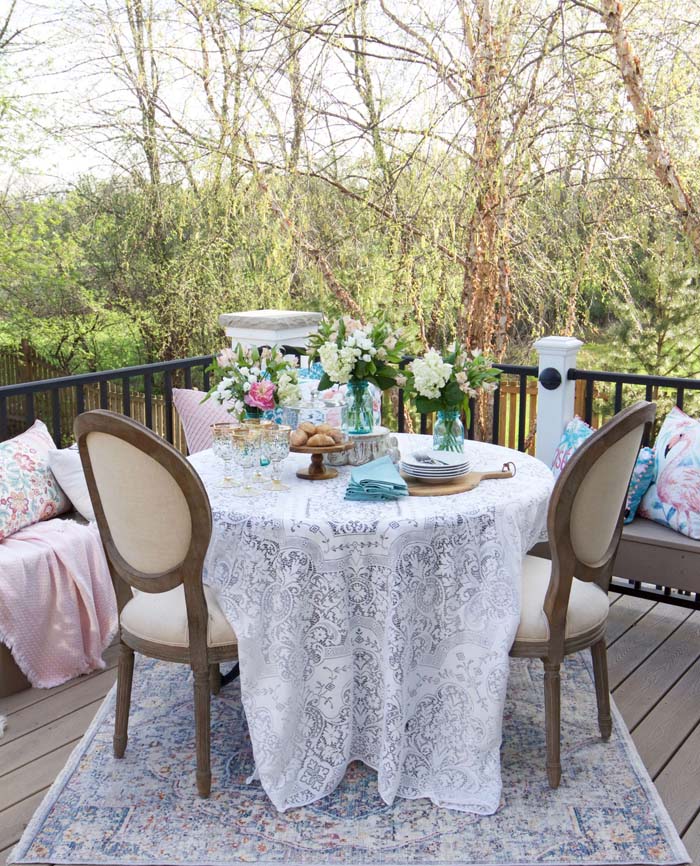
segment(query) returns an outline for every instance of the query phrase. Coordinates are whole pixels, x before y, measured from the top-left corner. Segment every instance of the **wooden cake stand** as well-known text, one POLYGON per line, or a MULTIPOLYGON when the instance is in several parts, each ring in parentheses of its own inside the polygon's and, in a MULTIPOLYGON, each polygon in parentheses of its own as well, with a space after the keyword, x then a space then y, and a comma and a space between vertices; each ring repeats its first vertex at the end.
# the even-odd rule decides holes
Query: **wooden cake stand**
POLYGON ((290 446, 290 451, 294 453, 311 454, 311 460, 307 469, 301 469, 297 471, 296 475, 300 478, 314 481, 331 479, 338 475, 337 470, 324 464, 324 454, 337 453, 351 450, 354 446, 354 442, 351 441, 337 445, 324 447, 304 446, 290 446))

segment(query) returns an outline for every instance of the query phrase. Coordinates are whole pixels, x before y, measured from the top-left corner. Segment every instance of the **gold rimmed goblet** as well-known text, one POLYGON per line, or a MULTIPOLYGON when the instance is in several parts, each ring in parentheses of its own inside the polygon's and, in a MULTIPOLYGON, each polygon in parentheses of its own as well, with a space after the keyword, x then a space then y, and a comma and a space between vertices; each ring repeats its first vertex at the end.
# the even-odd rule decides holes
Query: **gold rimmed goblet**
POLYGON ((267 459, 271 465, 271 479, 266 486, 272 491, 282 491, 290 488, 281 481, 281 465, 284 459, 289 455, 290 447, 289 437, 291 432, 291 427, 284 425, 274 425, 270 428, 266 428, 262 435, 261 449, 262 453, 267 459))
POLYGON ((212 449, 215 455, 222 461, 224 473, 221 486, 226 487, 234 487, 239 483, 234 476, 233 471, 234 460, 235 456, 234 451, 233 432, 241 426, 236 421, 229 422, 218 422, 211 425, 212 437, 212 449))
POLYGON ((255 480, 252 476, 257 461, 259 465, 259 432, 246 426, 242 426, 233 431, 232 437, 235 459, 242 471, 242 482, 237 495, 252 496, 259 495, 260 489, 255 486, 255 480))
POLYGON ((253 474, 253 481, 257 483, 263 483, 266 479, 259 467, 269 465, 267 459, 263 457, 261 446, 262 437, 265 431, 276 425, 273 420, 257 417, 255 418, 245 418, 242 422, 243 426, 250 430, 255 436, 255 441, 259 451, 259 461, 253 474))

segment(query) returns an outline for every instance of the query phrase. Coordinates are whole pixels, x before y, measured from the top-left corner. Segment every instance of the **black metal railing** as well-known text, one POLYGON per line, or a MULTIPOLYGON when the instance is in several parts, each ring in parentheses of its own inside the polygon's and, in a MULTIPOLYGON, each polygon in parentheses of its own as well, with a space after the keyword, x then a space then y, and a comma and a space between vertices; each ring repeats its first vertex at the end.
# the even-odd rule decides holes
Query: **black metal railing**
POLYGON ((660 410, 657 414, 657 429, 666 413, 673 405, 683 410, 687 403, 693 403, 692 409, 700 409, 700 379, 657 376, 652 375, 570 369, 568 373, 569 380, 585 382, 583 409, 583 419, 589 424, 606 420, 619 412, 623 406, 642 398, 657 403, 660 410), (594 406, 597 402, 600 410, 594 419, 594 406))
MULTIPOLYGON (((202 356, 139 366, 0 386, 0 442, 30 426, 38 417, 46 423, 57 445, 67 444, 71 440, 73 419, 88 408, 108 408, 139 420, 173 444, 175 437, 172 391, 175 385, 186 388, 198 387, 206 391, 211 383, 205 369, 210 365, 213 356, 202 356)), ((508 379, 508 398, 512 400, 507 417, 510 441, 523 451, 528 437, 527 420, 527 399, 528 385, 536 381, 538 370, 533 366, 496 365, 508 379)), ((505 441, 501 427, 502 390, 495 390, 490 409, 490 427, 485 438, 495 443, 505 441)), ((406 403, 403 389, 398 389, 395 412, 390 419, 390 424, 400 432, 406 431, 406 403)), ((470 438, 475 438, 477 415, 472 399, 469 427, 470 438)), ((417 416, 420 433, 427 433, 430 420, 425 414, 417 416)), ((400 365, 404 367, 413 359, 407 356, 400 365)))
POLYGON ((192 388, 195 383, 205 391, 209 386, 209 375, 206 371, 214 356, 201 356, 152 364, 9 385, 0 387, 0 442, 31 425, 39 417, 46 423, 57 446, 72 436, 72 420, 88 408, 110 408, 132 418, 137 399, 142 410, 140 420, 173 443, 174 431, 172 393, 175 382, 185 388, 192 388), (155 424, 154 406, 162 407, 160 425, 155 424))
MULTIPOLYGON (((527 425, 528 405, 527 397, 529 380, 536 382, 539 368, 532 366, 494 364, 508 380, 515 380, 517 384, 516 398, 513 402, 513 409, 516 414, 516 418, 509 418, 509 424, 514 430, 518 450, 525 451, 530 432, 527 425)), ((504 389, 500 388, 495 391, 489 408, 490 422, 490 430, 485 438, 496 445, 502 440, 501 419, 501 402, 504 389)), ((406 432, 406 403, 403 389, 399 388, 397 404, 397 432, 406 432)), ((470 402, 470 413, 468 429, 469 439, 475 439, 477 421, 476 402, 473 398, 470 402)), ((419 431, 424 434, 428 431, 428 417, 422 412, 419 416, 419 431)), ((414 359, 410 356, 406 356, 399 365, 403 369, 414 359)))
MULTIPOLYGON (((140 420, 172 443, 184 448, 184 441, 177 442, 173 406, 173 387, 209 389, 208 368, 214 356, 201 356, 134 367, 0 386, 0 442, 30 426, 39 417, 47 424, 58 447, 72 439, 72 423, 77 415, 89 408, 109 408, 140 420)), ((597 425, 641 397, 660 403, 657 425, 672 406, 700 411, 700 379, 569 369, 567 379, 585 382, 581 414, 588 423, 597 425)), ((503 375, 501 386, 494 393, 488 409, 490 427, 483 438, 494 443, 512 444, 520 450, 533 450, 535 382, 538 376, 538 367, 497 364, 503 375)), ((666 586, 652 586, 635 581, 615 579, 611 588, 619 592, 700 609, 700 594, 678 591, 666 586)), ((430 420, 424 415, 412 416, 402 388, 397 390, 392 423, 400 433, 406 431, 406 418, 417 419, 420 432, 427 432, 430 420)), ((477 414, 472 400, 469 434, 474 439, 477 414)), ((557 387, 557 383, 543 381, 543 387, 557 387)), ((400 366, 404 367, 413 359, 406 357, 400 366)))

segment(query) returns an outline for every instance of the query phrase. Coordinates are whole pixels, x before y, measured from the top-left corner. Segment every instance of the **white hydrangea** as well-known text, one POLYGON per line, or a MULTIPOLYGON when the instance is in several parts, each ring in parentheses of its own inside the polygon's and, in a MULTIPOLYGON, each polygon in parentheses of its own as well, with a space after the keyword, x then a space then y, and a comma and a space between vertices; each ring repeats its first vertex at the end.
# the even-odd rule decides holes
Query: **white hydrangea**
POLYGON ((345 384, 350 380, 352 372, 354 368, 356 357, 355 350, 349 347, 344 347, 339 352, 338 347, 331 343, 325 343, 319 349, 319 355, 322 366, 324 370, 332 381, 341 384, 345 384))
POLYGON ((439 397, 442 389, 448 381, 452 372, 452 365, 444 361, 439 353, 434 349, 429 349, 424 356, 413 361, 410 366, 414 377, 415 387, 418 394, 429 399, 435 399, 439 397))
POLYGON ((295 375, 293 376, 283 372, 279 377, 277 384, 277 401, 279 405, 286 406, 292 405, 300 402, 302 395, 295 375))

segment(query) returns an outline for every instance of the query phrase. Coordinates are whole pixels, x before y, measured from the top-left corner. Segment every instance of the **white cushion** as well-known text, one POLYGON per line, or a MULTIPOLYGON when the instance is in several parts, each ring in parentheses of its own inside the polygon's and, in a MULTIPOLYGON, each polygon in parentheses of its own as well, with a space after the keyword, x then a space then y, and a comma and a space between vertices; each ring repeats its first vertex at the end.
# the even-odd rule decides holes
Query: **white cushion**
MULTIPOLYGON (((139 592, 123 608, 120 620, 122 627, 136 637, 156 643, 177 647, 185 647, 189 645, 188 623, 184 592, 184 586, 181 585, 172 590, 160 593, 139 592)), ((236 643, 236 636, 220 607, 213 590, 205 584, 204 591, 209 611, 208 638, 208 646, 213 647, 236 643)))
MULTIPOLYGON (((522 594, 520 623, 515 641, 546 641, 549 636, 549 628, 547 619, 543 609, 546 592, 549 584, 551 569, 551 561, 528 555, 523 562, 522 594)), ((574 578, 570 595, 565 634, 565 639, 573 639, 589 631, 602 624, 607 620, 609 605, 607 594, 595 583, 585 582, 574 578)))
POLYGON ((63 491, 74 507, 82 517, 91 522, 96 521, 78 449, 72 446, 71 448, 50 451, 48 457, 50 468, 63 491))

